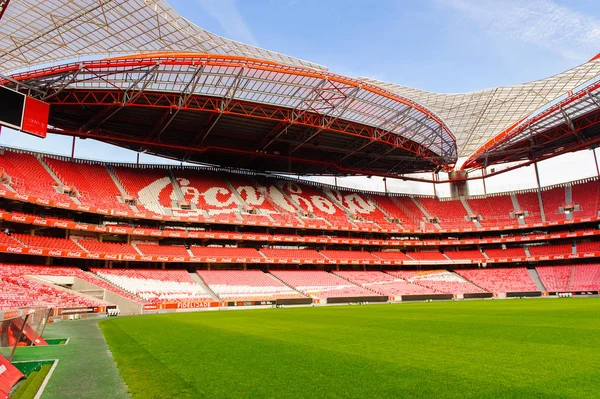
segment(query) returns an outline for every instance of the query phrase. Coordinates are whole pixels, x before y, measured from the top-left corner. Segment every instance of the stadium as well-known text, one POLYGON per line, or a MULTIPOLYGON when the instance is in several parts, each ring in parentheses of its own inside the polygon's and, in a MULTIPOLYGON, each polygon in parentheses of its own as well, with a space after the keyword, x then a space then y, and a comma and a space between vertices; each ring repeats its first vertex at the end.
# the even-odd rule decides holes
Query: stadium
POLYGON ((2 131, 0 153, 0 398, 353 398, 440 397, 446 398, 597 397, 600 375, 597 367, 600 336, 600 170, 595 148, 600 144, 600 55, 558 74, 526 83, 453 94, 437 93, 369 77, 347 76, 316 63, 219 36, 189 21, 164 0, 0 0, 0 124, 18 137, 36 136, 41 144, 56 138, 70 142, 70 155, 6 144, 2 131), (77 144, 83 142, 137 155, 136 162, 77 157, 77 144), (546 185, 543 168, 550 163, 575 162, 577 171, 566 180, 546 185), (529 179, 529 186, 514 186, 529 179))

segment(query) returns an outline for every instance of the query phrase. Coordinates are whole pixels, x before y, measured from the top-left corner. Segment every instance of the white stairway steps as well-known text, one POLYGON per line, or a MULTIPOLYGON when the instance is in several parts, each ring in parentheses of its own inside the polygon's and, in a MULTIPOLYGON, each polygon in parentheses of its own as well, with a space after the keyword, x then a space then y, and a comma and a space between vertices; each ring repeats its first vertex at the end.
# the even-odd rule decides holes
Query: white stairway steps
MULTIPOLYGON (((36 158, 44 168, 51 176, 59 186, 61 186, 66 185, 61 180, 55 173, 49 165, 45 162, 41 156, 36 156, 36 158)), ((81 202, 77 198, 73 196, 69 196, 72 200, 74 202, 79 205, 81 205, 81 202)))
POLYGON ((536 269, 534 268, 529 268, 531 269, 527 269, 532 279, 535 283, 537 287, 538 290, 543 292, 547 291, 540 279, 536 269))
MULTIPOLYGON (((515 194, 511 192, 510 195, 511 200, 515 211, 519 211, 521 210, 520 205, 518 201, 518 199, 515 194)), ((524 225, 525 223, 524 219, 522 218, 517 218, 518 220, 518 224, 520 225, 524 225)))
MULTIPOLYGON (((125 189, 124 187, 110 166, 106 165, 105 167, 109 175, 113 181, 116 187, 117 187, 123 198, 129 194, 125 189)), ((134 205, 130 205, 131 209, 135 212, 139 212, 139 209, 134 205)))
POLYGON ((221 300, 208 286, 197 273, 193 272, 195 273, 189 273, 190 276, 194 282, 203 287, 203 288, 211 297, 214 301, 216 301, 220 302, 221 300))
MULTIPOLYGON (((573 204, 572 195, 572 187, 569 185, 565 187, 565 204, 573 204)), ((573 220, 573 214, 572 212, 568 212, 570 213, 566 214, 566 220, 573 220)))

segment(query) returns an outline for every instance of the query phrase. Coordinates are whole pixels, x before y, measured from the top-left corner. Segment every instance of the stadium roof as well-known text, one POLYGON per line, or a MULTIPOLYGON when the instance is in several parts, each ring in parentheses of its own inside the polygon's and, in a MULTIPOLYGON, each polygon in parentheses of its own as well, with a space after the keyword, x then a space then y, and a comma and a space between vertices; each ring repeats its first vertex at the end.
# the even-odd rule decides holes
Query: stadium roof
POLYGON ((15 74, 5 84, 12 87, 22 85, 34 95, 51 104, 50 126, 52 132, 96 139, 117 144, 140 151, 149 151, 179 159, 230 166, 296 173, 375 174, 395 174, 430 170, 452 164, 456 161, 455 139, 443 123, 419 104, 364 82, 324 71, 235 56, 177 53, 158 53, 66 64, 15 74))
POLYGON ((600 80, 571 93, 567 97, 546 108, 542 111, 516 124, 488 141, 470 156, 463 165, 463 169, 528 159, 545 159, 565 152, 588 148, 595 148, 600 142, 600 80))
MULTIPOLYGON (((145 94, 132 97, 139 101, 149 95, 180 93, 176 102, 186 98, 221 99, 218 107, 254 104, 264 111, 270 107, 288 115, 272 126, 243 123, 239 114, 233 126, 222 125, 233 115, 218 119, 221 128, 256 129, 246 138, 268 143, 274 137, 281 142, 287 136, 287 148, 270 149, 288 158, 288 165, 301 156, 326 156, 326 173, 361 173, 396 174, 453 167, 459 156, 467 159, 466 166, 473 167, 508 161, 532 160, 597 144, 594 116, 581 114, 597 112, 596 103, 592 97, 572 115, 548 123, 539 120, 536 114, 600 76, 600 54, 584 64, 552 77, 528 83, 457 94, 434 93, 367 78, 355 79, 328 73, 323 66, 286 55, 233 41, 211 33, 186 20, 162 0, 0 0, 0 49, 0 75, 28 70, 44 65, 57 65, 53 71, 43 70, 43 77, 30 74, 14 75, 37 88, 39 98, 51 95, 50 102, 61 102, 76 90, 114 90, 120 92, 114 100, 132 106, 131 91, 145 94), (106 70, 112 82, 89 76, 92 69, 107 67, 95 61, 58 66, 62 60, 90 60, 95 55, 128 55, 138 63, 137 70, 106 70), (161 61, 187 58, 211 60, 202 67, 163 65, 161 61), (368 133, 357 140, 348 140, 348 125, 368 133), (297 123, 298 112, 307 117, 320 118, 320 122, 297 123), (160 78, 160 83, 137 84, 151 76, 160 78), (566 127, 573 133, 558 137, 557 129, 566 127), (573 117, 587 117, 582 128, 573 117), (190 89, 190 78, 203 82, 190 89), (523 125, 537 125, 523 134, 523 125), (270 75, 265 72, 265 65, 275 69, 270 75), (328 151, 306 151, 320 146, 328 151), (139 54, 152 54, 144 62, 139 54), (217 60, 230 64, 219 66, 217 60), (333 126, 345 122, 346 127, 333 126), (333 134, 337 130, 347 135, 333 134), (81 79, 88 75, 87 84, 81 79)), ((129 137, 129 148, 193 160, 190 151, 166 151, 166 142, 148 144, 147 140, 129 137)), ((84 131, 90 124, 68 122, 54 112, 66 112, 71 118, 75 110, 52 106, 53 120, 57 129, 86 137, 84 131)), ((173 134, 174 140, 182 140, 171 132, 180 115, 170 118, 153 115, 157 124, 166 123, 162 136, 173 134)), ((187 123, 206 123, 212 131, 219 132, 214 120, 187 120, 187 123)), ((109 118, 114 123, 129 123, 124 114, 130 110, 109 118)), ((315 169, 287 167, 288 171, 308 173, 315 169)), ((79 118, 100 118, 91 112, 80 112, 79 118)), ((267 157, 265 149, 259 146, 253 150, 267 157)), ((256 167, 275 167, 280 170, 283 165, 265 164, 256 167)), ((581 98, 576 103, 567 102, 572 112, 581 98)), ((561 104, 556 112, 567 115, 561 104)), ((112 132, 110 142, 114 142, 116 132, 112 132)), ((214 112, 229 114, 222 108, 214 112)), ((123 61, 112 58, 112 63, 123 61)))
POLYGON ((4 73, 63 60, 72 60, 80 57, 97 55, 106 56, 125 54, 136 54, 149 52, 184 51, 251 57, 291 65, 325 69, 323 66, 271 51, 227 39, 201 28, 182 17, 165 1, 161 0, 0 0, 0 5, 7 1, 6 11, 2 17, 0 33, 0 72, 4 73))
POLYGON ((539 80, 522 84, 494 88, 467 93, 447 94, 431 92, 367 78, 361 78, 366 81, 418 102, 439 116, 449 127, 456 137, 459 157, 469 157, 484 146, 487 142, 519 122, 529 117, 532 113, 600 75, 600 60, 598 56, 586 63, 554 76, 539 80))

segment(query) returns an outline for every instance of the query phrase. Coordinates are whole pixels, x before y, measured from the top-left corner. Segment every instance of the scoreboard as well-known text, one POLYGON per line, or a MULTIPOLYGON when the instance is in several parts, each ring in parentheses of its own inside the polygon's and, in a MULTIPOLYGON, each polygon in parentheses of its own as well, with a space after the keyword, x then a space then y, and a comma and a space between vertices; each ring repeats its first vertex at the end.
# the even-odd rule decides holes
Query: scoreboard
POLYGON ((23 94, 3 86, 0 86, 0 124, 20 131, 44 138, 46 137, 50 106, 46 103, 23 94))

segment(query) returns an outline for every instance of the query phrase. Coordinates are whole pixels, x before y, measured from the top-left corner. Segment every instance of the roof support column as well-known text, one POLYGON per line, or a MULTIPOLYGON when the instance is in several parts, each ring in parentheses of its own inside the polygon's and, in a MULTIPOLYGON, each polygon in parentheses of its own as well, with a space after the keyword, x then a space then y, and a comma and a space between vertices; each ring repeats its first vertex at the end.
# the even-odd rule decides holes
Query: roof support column
POLYGON ((594 148, 592 149, 594 156, 595 163, 597 174, 597 176, 600 177, 600 171, 599 167, 598 162, 596 151, 596 148, 594 148))
POLYGON ((534 166, 536 177, 537 187, 537 191, 539 204, 541 215, 542 222, 546 222, 545 216, 543 200, 541 193, 541 187, 539 175, 538 165, 537 160, 535 163, 534 161, 534 166))
POLYGON ((482 170, 482 178, 484 193, 485 196, 487 196, 486 178, 487 174, 487 173, 485 166, 482 170))

